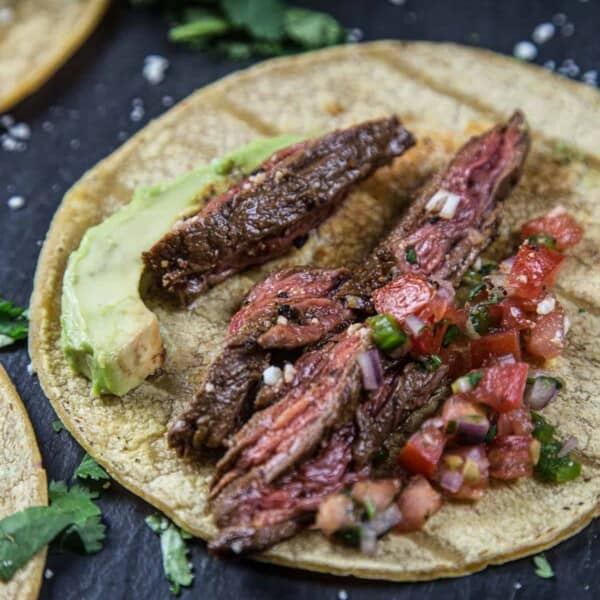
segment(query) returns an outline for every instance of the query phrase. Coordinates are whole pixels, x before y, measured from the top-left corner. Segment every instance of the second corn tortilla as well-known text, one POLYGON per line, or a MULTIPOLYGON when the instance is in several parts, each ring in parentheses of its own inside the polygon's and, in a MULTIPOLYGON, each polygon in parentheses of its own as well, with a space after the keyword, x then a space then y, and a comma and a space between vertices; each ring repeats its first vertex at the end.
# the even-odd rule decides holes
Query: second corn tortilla
POLYGON ((446 503, 420 533, 385 536, 374 557, 332 544, 316 532, 306 532, 272 549, 259 558, 281 564, 334 573, 395 580, 412 580, 461 575, 541 550, 577 532, 597 515, 600 486, 600 405, 596 383, 600 378, 600 255, 600 97, 594 90, 552 75, 543 70, 480 50, 444 44, 382 42, 330 49, 297 57, 274 60, 228 77, 190 96, 89 172, 67 193, 52 223, 39 261, 32 301, 30 352, 44 390, 68 430, 117 480, 197 536, 209 539, 216 530, 205 506, 212 463, 190 464, 178 459, 166 442, 167 429, 188 401, 221 346, 227 322, 250 285, 275 266, 293 263, 336 265, 358 259, 392 223, 412 189, 443 164, 468 137, 505 118, 517 107, 525 111, 533 130, 533 148, 522 183, 506 203, 506 216, 497 248, 522 221, 561 203, 586 227, 585 239, 568 257, 556 289, 573 323, 568 351, 553 367, 567 382, 567 390, 543 412, 563 436, 574 435, 580 440, 583 476, 574 482, 554 487, 527 478, 511 485, 496 484, 477 504, 446 503), (131 198, 134 187, 172 178, 262 135, 321 131, 396 112, 420 140, 417 148, 358 188, 332 218, 322 225, 301 250, 224 282, 199 299, 192 310, 180 310, 155 298, 145 299, 159 317, 168 356, 163 372, 122 398, 92 396, 90 383, 70 370, 59 347, 61 282, 69 253, 77 247, 86 229, 102 220, 131 198))

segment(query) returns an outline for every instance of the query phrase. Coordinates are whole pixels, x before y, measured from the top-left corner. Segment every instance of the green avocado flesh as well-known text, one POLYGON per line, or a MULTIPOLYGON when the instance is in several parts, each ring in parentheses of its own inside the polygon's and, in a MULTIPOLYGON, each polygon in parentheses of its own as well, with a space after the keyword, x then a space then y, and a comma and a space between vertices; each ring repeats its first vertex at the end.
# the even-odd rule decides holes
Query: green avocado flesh
POLYGON ((282 136, 255 141, 230 154, 173 181, 137 190, 130 202, 100 224, 89 229, 83 237, 79 248, 70 255, 63 283, 61 324, 62 328, 61 344, 67 360, 75 370, 91 379, 95 395, 106 393, 123 395, 140 384, 164 362, 164 351, 157 318, 143 303, 139 290, 143 268, 142 252, 148 250, 170 230, 176 221, 199 209, 210 194, 223 192, 244 175, 250 173, 276 151, 300 140, 296 137, 282 136))

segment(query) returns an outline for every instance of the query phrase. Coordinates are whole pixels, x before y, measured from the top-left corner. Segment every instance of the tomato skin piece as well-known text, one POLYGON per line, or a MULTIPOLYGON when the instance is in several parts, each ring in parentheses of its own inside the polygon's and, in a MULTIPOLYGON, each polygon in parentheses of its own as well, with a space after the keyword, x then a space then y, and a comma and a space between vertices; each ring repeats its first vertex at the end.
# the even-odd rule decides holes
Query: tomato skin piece
POLYGON ((422 355, 439 354, 444 337, 447 328, 447 324, 440 322, 431 326, 427 326, 417 337, 411 337, 412 345, 412 353, 418 355, 416 356, 422 355))
POLYGON ((557 249, 562 250, 573 246, 581 241, 584 231, 572 216, 563 209, 555 209, 543 216, 532 220, 524 224, 521 229, 521 236, 525 238, 542 233, 552 236, 556 241, 557 249))
POLYGON ((508 289, 514 295, 521 298, 530 299, 538 297, 543 291, 552 288, 564 260, 563 255, 544 246, 524 242, 519 248, 508 278, 508 289))
POLYGON ((471 354, 471 364, 472 368, 478 368, 487 363, 492 359, 511 354, 518 363, 521 359, 521 355, 520 340, 518 332, 514 330, 504 331, 486 335, 476 339, 471 340, 470 348, 471 354))
POLYGON ((522 407, 511 411, 500 414, 497 423, 497 432, 498 436, 516 435, 519 436, 530 436, 534 429, 534 425, 531 416, 530 410, 524 407, 522 407))
POLYGON ((494 478, 504 480, 513 480, 522 477, 527 477, 532 475, 534 465, 531 450, 531 446, 534 439, 530 436, 507 435, 496 437, 488 448, 488 457, 490 464, 490 475, 494 478))
POLYGON ((565 317, 563 308, 558 304, 554 311, 546 315, 538 315, 535 320, 535 326, 524 337, 526 350, 533 355, 540 357, 546 360, 558 357, 564 352, 566 346, 565 317))
POLYGON ((379 314, 388 313, 394 316, 399 322, 403 322, 407 316, 413 314, 417 315, 430 304, 435 294, 435 289, 424 276, 412 273, 408 273, 397 278, 388 284, 374 291, 372 295, 375 309, 379 314))
POLYGON ((528 373, 528 364, 520 361, 515 363, 494 365, 484 369, 482 378, 474 389, 467 393, 469 398, 473 402, 486 404, 499 413, 508 412, 522 406, 523 397, 528 373))
POLYGON ((405 445, 400 451, 397 458, 399 464, 412 473, 424 475, 430 479, 434 476, 438 463, 442 455, 446 442, 446 436, 440 427, 431 420, 425 422, 417 432, 413 433, 405 445))
POLYGON ((440 509, 442 505, 442 497, 440 493, 434 489, 428 481, 420 475, 416 475, 411 478, 407 486, 398 499, 398 505, 404 518, 394 530, 398 532, 406 532, 420 530, 424 525, 427 519, 440 509))

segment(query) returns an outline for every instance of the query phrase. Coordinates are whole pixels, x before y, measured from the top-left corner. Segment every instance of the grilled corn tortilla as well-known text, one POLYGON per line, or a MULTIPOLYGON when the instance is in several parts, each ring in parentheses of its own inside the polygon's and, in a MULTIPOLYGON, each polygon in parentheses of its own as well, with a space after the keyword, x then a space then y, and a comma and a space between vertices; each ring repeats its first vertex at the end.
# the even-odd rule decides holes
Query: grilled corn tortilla
POLYGON ((583 474, 577 481, 556 487, 527 478, 510 485, 497 484, 476 504, 447 502, 420 533, 385 536, 373 557, 335 545, 310 530, 261 554, 260 559, 313 570, 381 579, 412 580, 461 575, 541 550, 579 531, 597 515, 600 486, 600 405, 596 383, 600 377, 600 274, 598 270, 600 231, 600 98, 594 90, 552 75, 543 70, 486 52, 458 46, 423 43, 382 42, 336 48, 297 57, 274 60, 228 77, 190 96, 85 175, 66 195, 54 219, 39 261, 32 303, 30 349, 43 389, 70 432, 115 478, 197 536, 208 539, 217 531, 206 505, 213 462, 186 463, 167 447, 166 434, 220 349, 228 321, 249 287, 271 269, 294 263, 337 265, 359 260, 400 214, 411 191, 444 162, 467 138, 506 118, 518 106, 525 111, 532 126, 534 143, 522 183, 507 202, 505 222, 494 250, 501 254, 519 224, 561 202, 586 226, 585 240, 568 256, 557 291, 572 321, 569 350, 553 367, 567 382, 566 391, 543 412, 565 437, 573 434, 580 440, 583 474), (189 309, 180 309, 152 295, 144 299, 158 316, 168 353, 163 371, 124 397, 94 397, 88 380, 71 372, 60 349, 61 282, 69 253, 76 249, 85 231, 128 202, 135 187, 174 177, 261 135, 325 130, 396 112, 419 138, 418 147, 356 189, 336 214, 312 234, 307 244, 282 259, 233 277, 209 291, 189 309))
POLYGON ((25 97, 37 90, 77 49, 93 30, 111 0, 0 0, 0 8, 4 16, 0 21, 0 114, 25 97))
MULTIPOLYGON (((48 504, 46 476, 32 426, 24 406, 8 376, 4 369, 0 364, 0 519, 31 506, 40 506, 48 504)), ((24 566, 16 572, 8 583, 0 582, 0 597, 4 600, 32 600, 38 597, 42 579, 46 555, 45 547, 24 566)))

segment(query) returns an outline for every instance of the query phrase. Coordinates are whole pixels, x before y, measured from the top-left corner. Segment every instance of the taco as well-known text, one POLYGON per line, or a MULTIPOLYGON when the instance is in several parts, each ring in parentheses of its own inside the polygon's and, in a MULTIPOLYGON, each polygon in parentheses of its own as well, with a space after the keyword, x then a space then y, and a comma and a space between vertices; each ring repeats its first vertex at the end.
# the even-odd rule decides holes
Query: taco
MULTIPOLYGON (((205 539, 220 539, 231 552, 244 548, 216 535, 230 513, 225 501, 208 509, 216 460, 192 451, 184 461, 169 446, 169 438, 185 432, 178 422, 224 346, 229 323, 250 288, 270 273, 295 274, 294 264, 337 270, 322 289, 326 305, 332 288, 362 261, 405 212, 409 198, 473 136, 501 126, 517 106, 528 116, 532 145, 519 184, 504 202, 504 216, 488 256, 506 258, 515 247, 515 233, 522 224, 561 203, 586 229, 582 242, 567 252, 555 297, 571 320, 570 342, 564 354, 551 364, 551 377, 566 382, 559 399, 544 408, 545 418, 559 426, 561 437, 578 437, 582 476, 559 487, 526 476, 510 483, 497 483, 475 504, 447 501, 418 532, 385 536, 370 555, 342 546, 314 531, 305 531, 259 555, 260 559, 313 570, 395 580, 423 579, 464 574, 546 548, 582 529, 597 513, 600 488, 596 431, 600 414, 594 395, 597 355, 599 277, 595 270, 598 228, 597 202, 600 192, 598 133, 593 114, 600 104, 597 93, 532 67, 481 51, 446 45, 384 42, 329 50, 299 57, 276 60, 229 77, 195 94, 143 131, 120 150, 89 172, 66 196, 53 221, 38 266, 32 303, 31 354, 43 388, 64 423, 78 440, 121 483, 166 513, 185 529, 205 539), (192 191, 206 188, 206 170, 196 168, 230 152, 226 168, 217 160, 216 200, 263 162, 247 162, 234 150, 258 137, 286 134, 314 139, 314 134, 396 114, 419 141, 414 148, 355 187, 333 214, 311 231, 300 248, 286 244, 286 254, 235 274, 226 273, 232 263, 201 267, 180 249, 187 221, 195 228, 196 217, 185 219, 169 234, 174 219, 198 212, 196 193, 175 194, 182 202, 173 215, 155 214, 164 229, 135 255, 133 282, 140 282, 142 251, 148 252, 148 277, 141 285, 143 305, 152 314, 143 330, 161 339, 160 355, 138 353, 135 361, 94 362, 92 353, 64 353, 63 348, 76 348, 77 339, 61 345, 61 303, 69 292, 68 275, 98 225, 130 202, 134 189, 144 184, 131 204, 163 195, 193 179, 192 191), (118 398, 102 393, 107 363, 136 376, 124 386, 131 390, 118 398), (151 255, 156 243, 162 254, 153 266, 151 255), (92 388, 93 366, 100 366, 92 388), (179 176, 174 184, 158 184, 179 176), (206 279, 216 273, 218 282, 206 279)), ((361 338, 351 340, 353 329, 331 354, 355 381, 361 338)), ((430 206, 435 220, 456 209, 452 195, 445 192, 430 206)), ((218 473, 230 474, 239 452, 233 446, 218 473)), ((353 310, 348 297, 359 305, 370 300, 356 291, 346 294, 344 308, 353 310)), ((122 300, 122 288, 117 285, 102 288, 122 300)), ((212 494, 216 499, 229 481, 222 479, 212 494)), ((209 439, 207 428, 196 438, 200 447, 209 439)), ((262 168, 251 185, 259 185, 267 169, 262 168)), ((106 295, 96 291, 88 296, 103 303, 106 295)), ((457 458, 465 463, 476 463, 476 455, 457 458)), ((370 297, 385 306, 387 294, 370 297)), ((135 239, 148 229, 141 220, 135 239)), ((347 322, 347 316, 334 310, 330 314, 347 322)), ((237 429, 249 415, 243 415, 233 423, 237 429)), ((404 248, 406 261, 414 260, 408 247, 404 248)), ((260 362, 252 370, 266 375, 260 362)))
POLYGON ((34 0, 9 0, 0 4, 0 113, 6 111, 12 106, 38 89, 77 49, 94 29, 109 4, 109 0, 77 0, 73 2, 62 0, 52 0, 41 3, 34 0))
MULTIPOLYGON (((44 506, 48 504, 46 476, 32 426, 24 406, 3 367, 0 365, 0 429, 2 433, 0 437, 0 469, 2 473, 0 480, 0 519, 31 506, 44 506)), ((7 600, 16 599, 37 599, 40 590, 46 557, 45 547, 24 566, 7 582, 0 581, 0 595, 7 600)))

